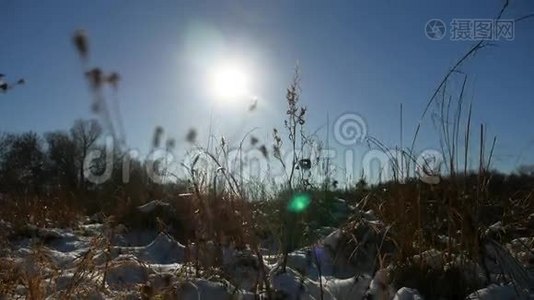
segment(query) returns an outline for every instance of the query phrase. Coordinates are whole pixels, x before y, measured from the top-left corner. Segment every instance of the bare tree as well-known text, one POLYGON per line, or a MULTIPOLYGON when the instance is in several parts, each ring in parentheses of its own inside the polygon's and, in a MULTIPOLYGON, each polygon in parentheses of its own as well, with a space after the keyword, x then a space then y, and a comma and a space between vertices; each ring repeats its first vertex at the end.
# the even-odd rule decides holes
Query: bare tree
POLYGON ((77 154, 77 146, 71 137, 68 132, 60 131, 45 133, 45 138, 47 142, 48 148, 47 154, 48 158, 48 170, 51 176, 52 182, 61 186, 71 188, 71 189, 76 188, 77 180, 77 172, 78 172, 76 164, 77 154))
POLYGON ((95 144, 97 140, 102 134, 102 129, 96 120, 76 120, 73 126, 70 131, 71 137, 75 144, 76 150, 76 157, 75 162, 78 169, 78 182, 81 189, 85 189, 84 170, 85 167, 84 162, 85 158, 91 149, 95 144))

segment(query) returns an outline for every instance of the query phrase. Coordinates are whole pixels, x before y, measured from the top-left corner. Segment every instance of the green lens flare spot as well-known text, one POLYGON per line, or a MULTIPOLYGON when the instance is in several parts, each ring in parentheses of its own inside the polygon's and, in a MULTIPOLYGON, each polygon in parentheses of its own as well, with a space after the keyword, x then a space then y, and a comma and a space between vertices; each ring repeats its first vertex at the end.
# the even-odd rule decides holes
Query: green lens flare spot
POLYGON ((307 209, 311 202, 311 200, 309 196, 305 194, 298 194, 293 196, 289 203, 287 207, 288 211, 295 213, 299 213, 307 209))

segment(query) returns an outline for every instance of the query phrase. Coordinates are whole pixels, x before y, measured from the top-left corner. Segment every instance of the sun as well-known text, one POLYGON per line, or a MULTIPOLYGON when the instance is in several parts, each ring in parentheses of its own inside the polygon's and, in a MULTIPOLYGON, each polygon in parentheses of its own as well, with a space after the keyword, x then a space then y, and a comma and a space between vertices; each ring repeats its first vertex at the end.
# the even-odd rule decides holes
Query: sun
POLYGON ((228 102, 240 101, 246 98, 248 93, 249 83, 247 73, 243 67, 236 63, 232 62, 228 62, 217 66, 212 70, 211 79, 211 83, 214 97, 221 101, 228 102))

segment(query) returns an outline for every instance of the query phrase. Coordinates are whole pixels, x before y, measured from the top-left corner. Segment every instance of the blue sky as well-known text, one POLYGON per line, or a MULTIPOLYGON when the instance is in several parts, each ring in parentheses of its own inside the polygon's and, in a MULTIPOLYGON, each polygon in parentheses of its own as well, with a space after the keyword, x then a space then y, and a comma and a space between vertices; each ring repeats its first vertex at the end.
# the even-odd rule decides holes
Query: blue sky
MULTIPOLYGON (((82 66, 71 44, 71 35, 78 28, 85 29, 90 39, 92 65, 122 74, 119 95, 129 146, 147 152, 155 125, 164 127, 168 135, 177 139, 179 149, 187 131, 194 126, 202 138, 206 138, 211 110, 214 134, 227 136, 234 144, 250 129, 257 126, 259 138, 267 140, 273 127, 283 127, 285 91, 297 62, 301 70, 302 102, 309 109, 309 131, 323 127, 328 113, 331 122, 346 112, 356 112, 365 118, 369 134, 392 146, 399 143, 399 104, 404 103, 404 140, 410 140, 426 102, 447 70, 473 43, 468 41, 429 40, 423 32, 428 19, 439 18, 448 23, 455 18, 494 18, 503 1, 341 1, 130 1, 28 1, 2 0, 0 12, 0 73, 6 74, 8 80, 26 78, 27 84, 0 95, 0 131, 33 131, 42 132, 68 128, 76 118, 90 118, 90 96, 82 75, 82 66), (237 61, 246 68, 251 94, 259 99, 258 110, 246 114, 247 103, 223 103, 210 94, 209 76, 215 66, 228 61, 237 61)), ((468 74, 468 97, 474 104, 473 124, 485 122, 488 136, 498 136, 494 167, 511 171, 519 164, 534 163, 534 134, 531 123, 534 106, 534 19, 516 24, 514 41, 498 41, 495 47, 485 49, 461 69, 468 74)), ((512 0, 504 18, 515 18, 534 12, 534 2, 527 0, 512 0)), ((437 134, 427 119, 419 140, 419 148, 438 147, 437 134)), ((356 148, 361 154, 368 148, 357 144, 356 148)))

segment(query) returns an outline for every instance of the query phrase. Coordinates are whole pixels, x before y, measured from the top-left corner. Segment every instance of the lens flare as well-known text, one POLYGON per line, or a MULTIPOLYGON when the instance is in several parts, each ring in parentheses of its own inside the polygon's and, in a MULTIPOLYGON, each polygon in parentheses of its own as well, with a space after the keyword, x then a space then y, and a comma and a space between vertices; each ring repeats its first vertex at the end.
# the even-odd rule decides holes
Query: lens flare
POLYGON ((309 195, 305 194, 298 194, 294 196, 293 196, 289 203, 287 207, 288 211, 295 213, 299 213, 302 212, 308 208, 311 202, 309 195))

